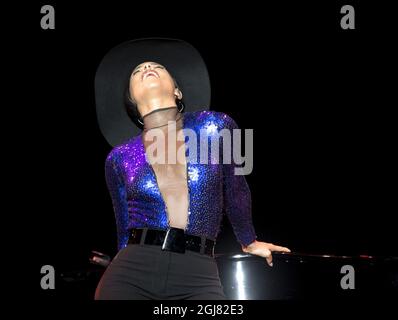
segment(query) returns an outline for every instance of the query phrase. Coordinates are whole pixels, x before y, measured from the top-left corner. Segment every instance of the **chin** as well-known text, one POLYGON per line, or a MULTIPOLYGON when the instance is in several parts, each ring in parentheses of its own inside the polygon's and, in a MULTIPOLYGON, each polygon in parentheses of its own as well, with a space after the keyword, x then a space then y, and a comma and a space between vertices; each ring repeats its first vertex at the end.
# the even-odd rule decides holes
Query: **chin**
POLYGON ((162 85, 158 79, 154 79, 150 81, 147 81, 147 84, 146 82, 144 88, 150 89, 157 88, 162 88, 162 85))

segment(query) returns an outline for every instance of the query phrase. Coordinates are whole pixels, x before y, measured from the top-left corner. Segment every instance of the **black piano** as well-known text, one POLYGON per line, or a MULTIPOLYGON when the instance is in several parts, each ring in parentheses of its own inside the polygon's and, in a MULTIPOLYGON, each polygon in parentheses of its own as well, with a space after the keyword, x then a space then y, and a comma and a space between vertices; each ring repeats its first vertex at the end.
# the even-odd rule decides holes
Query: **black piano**
MULTIPOLYGON (((237 300, 296 300, 309 299, 386 298, 398 297, 398 257, 364 256, 342 256, 301 253, 273 253, 273 267, 268 266, 264 258, 239 252, 236 253, 216 254, 216 258, 219 268, 220 277, 228 299, 237 300), (353 272, 353 277, 346 282, 344 278, 349 272, 353 272)), ((57 297, 72 299, 93 299, 95 288, 110 258, 94 251, 87 267, 77 271, 62 272, 58 278, 57 297)))
POLYGON ((273 254, 273 267, 269 267, 263 258, 247 254, 221 254, 217 256, 221 280, 228 298, 240 300, 309 299, 364 297, 389 297, 398 296, 398 257, 346 256, 318 255, 317 254, 294 253, 273 254))

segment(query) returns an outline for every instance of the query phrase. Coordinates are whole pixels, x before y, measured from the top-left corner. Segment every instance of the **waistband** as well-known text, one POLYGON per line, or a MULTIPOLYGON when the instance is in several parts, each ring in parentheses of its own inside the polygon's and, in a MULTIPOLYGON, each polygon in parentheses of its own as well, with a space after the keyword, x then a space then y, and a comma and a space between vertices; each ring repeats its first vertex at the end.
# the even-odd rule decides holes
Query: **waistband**
POLYGON ((160 245, 162 250, 163 250, 181 253, 185 253, 185 250, 189 250, 214 257, 215 241, 205 237, 206 236, 196 236, 185 233, 184 229, 170 227, 166 230, 162 230, 146 228, 134 228, 130 229, 129 244, 139 244, 160 245))

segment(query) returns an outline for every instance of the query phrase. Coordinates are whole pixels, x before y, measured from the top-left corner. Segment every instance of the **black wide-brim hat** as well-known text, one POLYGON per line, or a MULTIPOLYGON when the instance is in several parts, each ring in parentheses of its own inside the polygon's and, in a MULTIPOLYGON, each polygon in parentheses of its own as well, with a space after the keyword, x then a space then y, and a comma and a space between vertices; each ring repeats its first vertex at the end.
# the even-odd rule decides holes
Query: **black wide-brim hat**
POLYGON ((211 96, 210 81, 207 68, 200 54, 193 46, 182 40, 163 38, 145 38, 125 42, 111 49, 105 56, 98 67, 95 78, 95 93, 97 116, 100 130, 110 145, 115 146, 139 134, 141 130, 130 118, 125 107, 125 91, 128 85, 131 73, 136 66, 146 61, 151 61, 159 63, 164 66, 175 79, 183 95, 185 111, 191 111, 204 110, 209 108, 211 96))

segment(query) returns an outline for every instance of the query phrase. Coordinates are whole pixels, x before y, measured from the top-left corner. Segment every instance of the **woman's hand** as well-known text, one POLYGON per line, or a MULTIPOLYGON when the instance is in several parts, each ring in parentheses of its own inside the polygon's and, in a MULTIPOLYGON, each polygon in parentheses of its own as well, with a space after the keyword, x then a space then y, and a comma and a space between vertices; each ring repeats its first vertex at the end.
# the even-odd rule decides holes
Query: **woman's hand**
POLYGON ((268 265, 272 267, 273 266, 272 259, 272 252, 291 252, 288 248, 280 246, 275 245, 271 243, 268 243, 259 241, 255 241, 247 246, 246 247, 242 245, 242 248, 243 252, 248 253, 266 258, 268 265))

